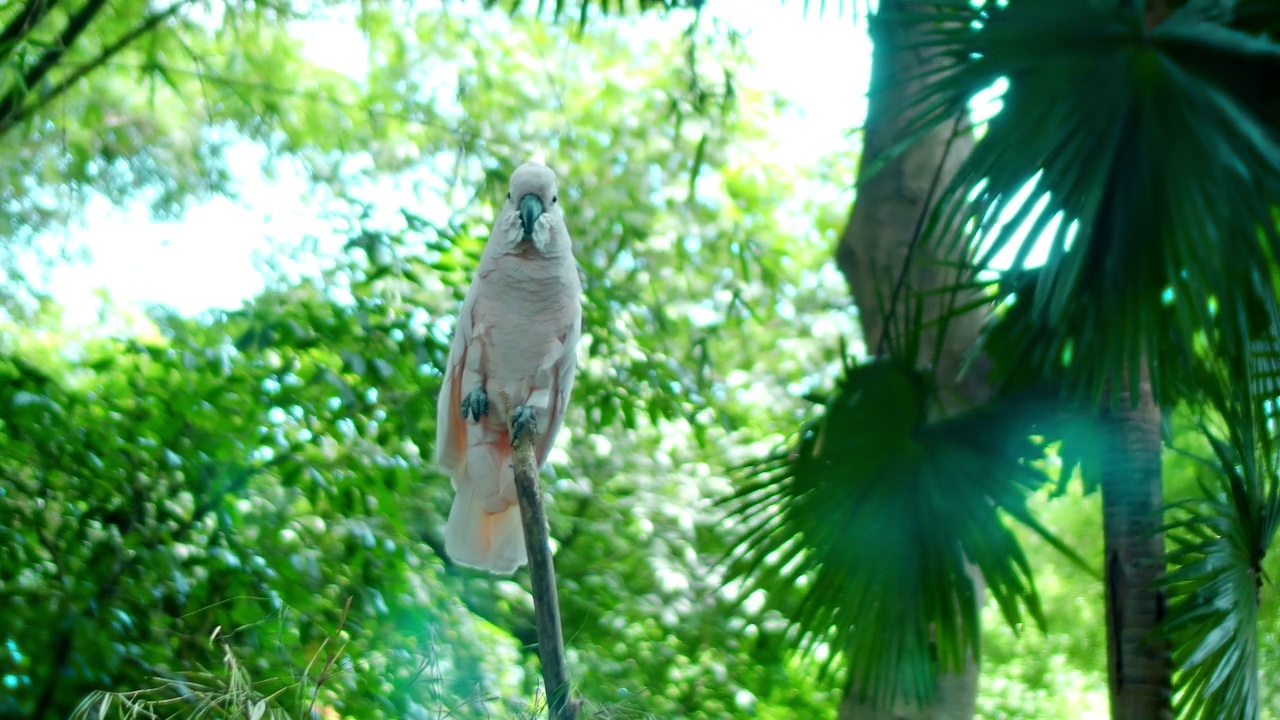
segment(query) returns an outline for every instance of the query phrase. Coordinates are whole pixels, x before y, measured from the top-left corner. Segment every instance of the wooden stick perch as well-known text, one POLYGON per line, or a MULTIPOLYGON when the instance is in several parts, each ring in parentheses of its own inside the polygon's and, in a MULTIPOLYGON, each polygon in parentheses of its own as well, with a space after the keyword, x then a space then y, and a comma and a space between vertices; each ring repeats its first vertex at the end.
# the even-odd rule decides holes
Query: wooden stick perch
POLYGON ((526 431, 516 440, 513 451, 515 481, 529 563, 536 619, 539 655, 552 720, 576 720, 581 701, 570 697, 569 678, 565 656, 554 567, 550 548, 548 525, 544 508, 533 444, 534 431, 526 431))

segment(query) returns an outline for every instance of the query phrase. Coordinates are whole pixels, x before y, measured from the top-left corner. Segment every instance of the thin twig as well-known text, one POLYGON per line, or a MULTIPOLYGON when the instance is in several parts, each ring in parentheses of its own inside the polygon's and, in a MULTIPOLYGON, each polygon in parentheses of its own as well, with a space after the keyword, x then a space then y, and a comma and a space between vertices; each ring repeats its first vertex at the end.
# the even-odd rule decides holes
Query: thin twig
POLYGON ((570 697, 570 687, 564 648, 554 568, 550 549, 548 528, 538 475, 532 437, 534 433, 526 430, 516 442, 513 455, 515 481, 531 575, 531 581, 537 627, 539 652, 552 720, 576 720, 581 701, 570 697))
MULTIPOLYGON (((313 716, 316 703, 322 687, 331 675, 334 664, 346 648, 347 643, 343 642, 337 649, 328 656, 325 666, 317 679, 307 712, 307 717, 313 716)), ((343 631, 352 604, 353 596, 348 596, 337 627, 332 639, 339 639, 343 631)))

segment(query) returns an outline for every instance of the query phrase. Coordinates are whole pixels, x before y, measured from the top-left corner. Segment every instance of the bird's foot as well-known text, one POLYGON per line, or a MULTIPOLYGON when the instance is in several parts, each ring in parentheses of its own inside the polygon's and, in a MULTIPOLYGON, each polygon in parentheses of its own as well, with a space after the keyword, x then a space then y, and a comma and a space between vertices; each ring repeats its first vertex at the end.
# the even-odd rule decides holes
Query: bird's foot
POLYGON ((478 423, 480 418, 488 414, 489 410, 489 401, 487 393, 483 387, 476 387, 465 396, 460 407, 462 415, 465 421, 469 417, 478 423))
POLYGON ((525 433, 532 434, 536 432, 536 413, 534 409, 530 407, 521 405, 515 408, 512 414, 511 421, 511 439, 513 447, 525 433))

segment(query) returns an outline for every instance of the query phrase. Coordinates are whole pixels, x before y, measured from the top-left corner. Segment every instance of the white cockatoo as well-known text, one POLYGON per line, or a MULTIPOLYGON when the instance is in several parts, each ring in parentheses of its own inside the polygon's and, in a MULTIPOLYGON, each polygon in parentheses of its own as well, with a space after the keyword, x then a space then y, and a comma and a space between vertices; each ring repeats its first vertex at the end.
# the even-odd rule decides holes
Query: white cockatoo
POLYGON ((543 467, 564 417, 575 378, 577 345, 581 334, 581 283, 558 196, 555 172, 543 165, 528 161, 512 173, 507 198, 496 219, 462 308, 451 346, 438 405, 436 451, 437 463, 451 478, 456 494, 445 528, 446 551, 454 562, 506 575, 528 561, 514 481, 513 446, 516 437, 532 428, 537 466, 543 467))

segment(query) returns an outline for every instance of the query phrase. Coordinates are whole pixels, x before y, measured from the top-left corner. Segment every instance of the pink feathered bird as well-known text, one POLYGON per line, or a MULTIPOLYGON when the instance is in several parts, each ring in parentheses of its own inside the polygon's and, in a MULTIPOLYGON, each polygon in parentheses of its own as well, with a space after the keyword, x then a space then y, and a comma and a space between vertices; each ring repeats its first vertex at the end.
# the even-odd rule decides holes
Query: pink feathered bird
POLYGON ((555 172, 539 163, 527 162, 515 170, 510 180, 510 191, 492 229, 471 286, 464 301, 450 351, 437 412, 436 462, 451 478, 456 493, 445 529, 446 552, 456 563, 507 575, 528 561, 515 488, 512 455, 513 438, 533 428, 537 467, 544 466, 568 405, 576 370, 576 349, 581 331, 581 284, 558 197, 555 172))

